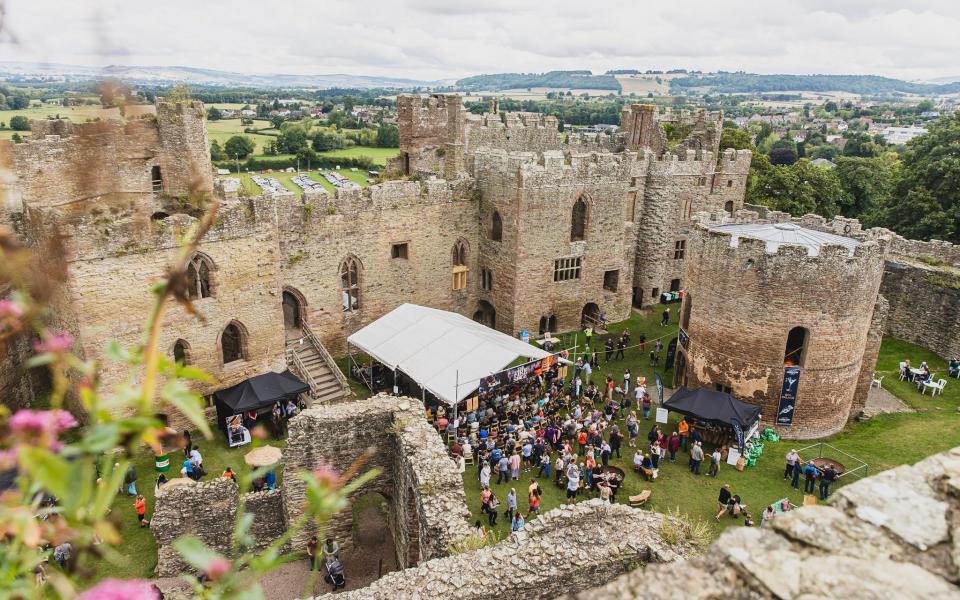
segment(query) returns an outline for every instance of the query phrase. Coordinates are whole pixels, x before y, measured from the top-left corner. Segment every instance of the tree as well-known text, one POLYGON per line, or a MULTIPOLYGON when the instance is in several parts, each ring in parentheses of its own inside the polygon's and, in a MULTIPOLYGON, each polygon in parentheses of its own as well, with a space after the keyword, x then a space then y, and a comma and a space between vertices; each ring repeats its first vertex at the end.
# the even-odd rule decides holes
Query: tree
POLYGON ((392 148, 399 147, 399 137, 398 128, 391 124, 381 124, 377 131, 376 142, 377 147, 383 147, 392 148))
POLYGON ((876 211, 890 203, 897 183, 899 168, 899 161, 896 154, 889 153, 886 155, 872 158, 858 157, 839 157, 836 161, 836 173, 843 191, 839 204, 840 214, 846 217, 854 217, 869 222, 876 220, 876 211))
POLYGON ((720 151, 724 150, 728 148, 738 149, 748 149, 753 150, 754 148, 752 144, 748 133, 737 128, 724 127, 721 134, 720 143, 720 151))
POLYGON ((21 143, 23 140, 19 133, 14 133, 11 138, 14 143, 21 143))
POLYGON ((906 237, 923 240, 934 238, 960 244, 960 111, 949 117, 944 117, 930 126, 928 133, 908 142, 902 158, 902 176, 899 180, 895 195, 882 211, 879 220, 887 227, 906 237))
POLYGON ((224 160, 226 157, 225 153, 219 142, 215 139, 211 144, 210 152, 211 160, 216 161, 224 160))
POLYGON ((29 121, 26 116, 20 115, 15 115, 10 120, 10 129, 17 131, 30 131, 30 125, 29 121))
POLYGON ((224 146, 227 158, 233 158, 239 156, 239 158, 244 158, 251 154, 255 151, 255 144, 252 139, 246 136, 235 135, 228 139, 224 146))
POLYGON ((270 118, 270 121, 274 129, 280 129, 283 124, 285 120, 284 117, 278 115, 270 118))
POLYGON ((812 152, 811 157, 813 159, 817 159, 821 158, 833 161, 840 153, 839 149, 835 145, 829 144, 826 144, 815 147, 817 148, 812 152))
POLYGON ((786 139, 781 139, 774 143, 771 147, 769 154, 771 164, 778 165, 791 165, 797 162, 799 157, 796 143, 792 140, 786 139))
POLYGON ((344 141, 343 137, 334 131, 326 130, 321 130, 316 133, 312 141, 312 148, 316 151, 320 152, 330 150, 339 149, 344 147, 344 141))
POLYGON ((843 150, 843 156, 851 156, 870 157, 875 156, 882 150, 868 134, 859 132, 847 136, 847 142, 843 150))
POLYGON ((294 154, 307 147, 307 136, 305 131, 302 126, 286 123, 281 129, 281 133, 277 141, 277 147, 280 152, 294 154))
POLYGON ((183 84, 176 84, 168 90, 164 98, 166 102, 174 103, 181 102, 187 102, 192 98, 188 87, 183 84))
POLYGON ((216 107, 211 107, 207 112, 207 119, 210 121, 217 121, 222 119, 222 112, 216 107))
POLYGON ((751 179, 747 192, 747 202, 760 204, 798 216, 810 213, 815 213, 831 219, 838 211, 837 199, 843 194, 838 178, 833 169, 825 169, 814 166, 806 159, 799 160, 793 165, 772 165, 767 157, 761 154, 754 157, 751 179))

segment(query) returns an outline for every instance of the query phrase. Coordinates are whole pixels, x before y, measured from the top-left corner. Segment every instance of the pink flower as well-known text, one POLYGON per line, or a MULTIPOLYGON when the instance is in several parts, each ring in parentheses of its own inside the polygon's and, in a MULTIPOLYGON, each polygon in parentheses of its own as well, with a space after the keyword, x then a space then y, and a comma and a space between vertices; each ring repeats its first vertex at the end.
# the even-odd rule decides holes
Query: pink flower
POLYGON ((17 303, 11 300, 0 300, 0 319, 10 318, 15 320, 21 318, 23 315, 23 310, 17 303))
POLYGON ((221 557, 216 557, 218 558, 211 559, 204 570, 205 574, 212 580, 217 581, 229 572, 232 567, 231 563, 228 559, 221 557))
POLYGON ((317 481, 323 486, 333 488, 339 486, 340 472, 326 464, 322 464, 312 472, 317 481))
POLYGON ((21 409, 10 418, 9 425, 11 430, 18 433, 49 434, 55 435, 78 425, 76 419, 67 411, 58 409, 47 411, 42 411, 27 409, 21 409))
POLYGON ((159 595, 153 584, 145 580, 122 580, 109 578, 102 581, 95 586, 82 593, 76 600, 159 600, 159 595))
POLYGON ((17 464, 18 453, 16 447, 4 450, 0 450, 0 470, 7 470, 15 468, 17 464))
POLYGON ((35 341, 33 346, 35 351, 40 354, 45 353, 63 354, 69 351, 73 345, 74 341, 72 336, 66 332, 58 332, 44 340, 39 341, 35 341))

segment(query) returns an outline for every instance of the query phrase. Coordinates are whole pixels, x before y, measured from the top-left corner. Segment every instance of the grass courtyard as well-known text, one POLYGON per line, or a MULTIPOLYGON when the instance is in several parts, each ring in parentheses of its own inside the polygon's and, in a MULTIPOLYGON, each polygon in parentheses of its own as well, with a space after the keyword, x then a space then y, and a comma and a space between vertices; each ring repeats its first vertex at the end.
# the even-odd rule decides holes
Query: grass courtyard
MULTIPOLYGON (((896 376, 898 361, 908 357, 914 365, 925 359, 936 373, 946 373, 946 362, 929 351, 909 343, 888 338, 883 341, 877 372, 884 375, 883 386, 913 408, 916 412, 882 415, 865 422, 850 423, 843 432, 823 440, 868 462, 871 474, 903 464, 915 462, 931 454, 960 445, 960 382, 951 379, 941 397, 922 396, 911 384, 898 381, 896 376)), ((724 463, 717 479, 705 475, 695 476, 688 471, 686 457, 678 454, 676 464, 662 463, 659 478, 650 484, 632 470, 632 450, 624 444, 622 459, 614 459, 611 463, 623 468, 628 475, 616 500, 626 502, 627 496, 648 488, 653 492, 646 508, 658 511, 678 511, 692 518, 705 520, 712 535, 717 536, 725 527, 736 526, 741 522, 726 519, 718 523, 714 519, 717 492, 723 483, 730 483, 734 492, 740 495, 757 521, 764 505, 785 497, 795 504, 801 504, 803 493, 794 490, 782 478, 783 456, 792 447, 801 448, 812 443, 783 441, 776 443, 766 442, 764 452, 754 468, 746 468, 742 473, 724 463)), ((97 577, 150 577, 156 565, 156 549, 150 529, 138 529, 131 498, 122 495, 113 504, 113 515, 120 527, 123 540, 119 550, 126 559, 122 564, 99 563, 92 566, 97 577)), ((251 447, 228 449, 221 433, 216 433, 214 440, 199 440, 209 478, 219 475, 226 466, 244 470, 243 456, 251 447)), ((646 333, 649 348, 655 338, 666 335, 665 344, 676 332, 676 324, 660 328, 658 310, 647 316, 634 315, 626 321, 609 326, 613 336, 628 327, 634 344, 640 332, 646 333)), ((664 381, 670 381, 673 372, 650 368, 648 356, 641 356, 637 349, 630 349, 624 359, 601 365, 594 373, 601 378, 610 372, 618 381, 628 366, 634 376, 641 372, 652 382, 654 372, 664 375, 664 381)), ((153 458, 146 451, 135 463, 138 475, 138 489, 148 498, 148 519, 154 509, 153 458)), ((479 513, 479 485, 476 467, 468 465, 463 478, 469 509, 486 524, 486 518, 479 513)), ((526 514, 526 488, 536 469, 522 474, 519 482, 491 486, 503 503, 510 486, 517 488, 519 510, 526 514)), ((564 501, 564 492, 550 481, 541 480, 542 498, 541 513, 557 507, 564 501)), ((501 505, 501 516, 495 529, 501 539, 509 534, 509 525, 503 517, 501 505)), ((653 421, 642 421, 638 442, 642 442, 653 421)), ((351 381, 354 390, 360 395, 368 395, 365 389, 351 381)), ((679 418, 671 414, 669 426, 671 432, 679 418)), ((348 372, 347 361, 340 360, 341 370, 348 372)), ((284 445, 283 441, 269 441, 275 445, 284 445)), ((650 391, 656 393, 651 382, 650 391)))

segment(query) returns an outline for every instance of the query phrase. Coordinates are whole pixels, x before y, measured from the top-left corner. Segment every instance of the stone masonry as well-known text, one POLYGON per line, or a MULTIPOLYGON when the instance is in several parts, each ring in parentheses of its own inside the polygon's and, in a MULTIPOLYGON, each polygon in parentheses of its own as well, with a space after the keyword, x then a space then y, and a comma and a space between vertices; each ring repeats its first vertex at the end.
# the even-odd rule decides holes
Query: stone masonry
POLYGON ((841 599, 888 600, 952 600, 960 596, 960 447, 928 458, 912 466, 901 466, 844 486, 836 492, 827 505, 803 507, 774 519, 772 529, 728 528, 703 555, 685 562, 649 565, 593 589, 564 596, 567 600, 634 600, 711 599, 748 600, 773 599, 784 600, 841 599))
POLYGON ((664 523, 673 517, 594 499, 554 509, 527 523, 524 528, 495 545, 425 562, 416 567, 388 574, 367 587, 356 591, 320 596, 324 600, 339 598, 347 600, 475 600, 495 598, 505 600, 531 600, 552 598, 564 593, 574 593, 623 573, 642 564, 678 561, 695 553, 695 548, 684 541, 674 546, 666 542, 660 533, 664 523))

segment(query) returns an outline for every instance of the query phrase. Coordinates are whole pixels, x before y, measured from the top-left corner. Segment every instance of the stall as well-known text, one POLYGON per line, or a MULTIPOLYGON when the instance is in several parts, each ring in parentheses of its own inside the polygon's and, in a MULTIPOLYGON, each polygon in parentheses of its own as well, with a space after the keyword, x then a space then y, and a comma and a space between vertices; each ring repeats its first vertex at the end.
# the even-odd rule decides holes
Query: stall
POLYGON ((671 398, 663 404, 666 409, 685 415, 692 426, 700 429, 705 441, 718 446, 729 446, 742 452, 746 442, 758 432, 760 419, 760 407, 738 400, 728 393, 701 388, 694 390, 683 388, 673 394, 671 398))
MULTIPOLYGON (((401 373, 418 385, 424 395, 428 392, 445 405, 455 407, 462 401, 476 392, 483 382, 490 382, 508 365, 521 357, 536 361, 556 359, 553 354, 469 319, 460 314, 411 304, 403 304, 350 336, 347 341, 350 349, 359 349, 390 371, 395 381, 401 373)), ((365 380, 369 386, 374 382, 365 380)))
POLYGON ((235 386, 218 391, 214 395, 217 412, 217 423, 224 432, 231 448, 251 442, 250 432, 244 424, 243 416, 246 412, 269 410, 277 402, 285 402, 289 400, 296 400, 299 395, 310 392, 309 386, 290 372, 286 371, 279 373, 269 372, 249 379, 235 386))

